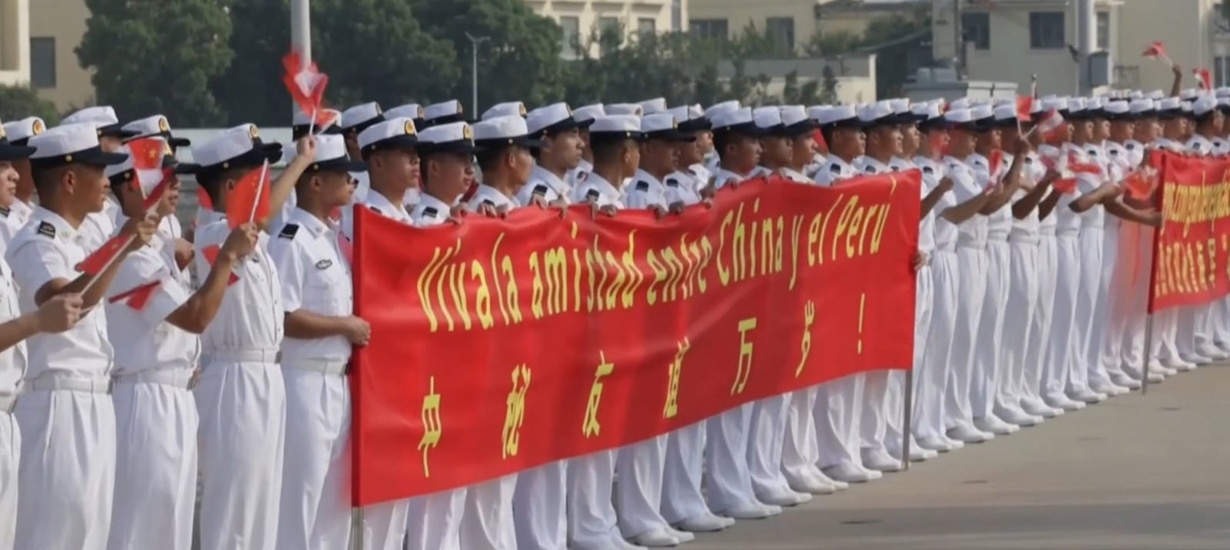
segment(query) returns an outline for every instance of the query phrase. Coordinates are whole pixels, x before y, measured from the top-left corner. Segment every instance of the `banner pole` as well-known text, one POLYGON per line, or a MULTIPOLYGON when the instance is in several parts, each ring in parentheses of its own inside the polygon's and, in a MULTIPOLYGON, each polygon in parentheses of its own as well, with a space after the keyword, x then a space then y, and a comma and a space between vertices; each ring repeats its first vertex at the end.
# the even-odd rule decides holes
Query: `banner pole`
POLYGON ((904 404, 902 438, 902 470, 907 472, 910 468, 910 462, 912 431, 912 414, 914 393, 913 368, 909 368, 905 373, 904 404))
POLYGON ((352 510, 352 534, 350 542, 350 550, 363 550, 364 546, 364 516, 362 507, 354 507, 352 510))
POLYGON ((1149 386, 1150 362, 1151 345, 1153 334, 1153 325, 1154 315, 1147 313, 1146 320, 1144 342, 1143 365, 1141 370, 1142 374, 1142 379, 1141 394, 1142 396, 1147 394, 1149 386))

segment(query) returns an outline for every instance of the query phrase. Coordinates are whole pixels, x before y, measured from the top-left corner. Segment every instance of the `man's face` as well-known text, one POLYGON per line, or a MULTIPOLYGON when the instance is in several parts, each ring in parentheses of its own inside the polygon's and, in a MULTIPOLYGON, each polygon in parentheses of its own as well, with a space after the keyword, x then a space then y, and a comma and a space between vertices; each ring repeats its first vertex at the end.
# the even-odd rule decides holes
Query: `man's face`
POLYGON ((831 151, 844 159, 853 159, 859 156, 866 154, 867 146, 867 138, 865 133, 860 128, 842 127, 833 128, 832 134, 834 143, 829 144, 831 151))
POLYGON ((878 126, 869 130, 866 139, 866 150, 875 155, 893 156, 900 155, 903 149, 903 137, 897 125, 889 125, 887 126, 878 126))
POLYGON ((1186 122, 1183 118, 1173 118, 1167 119, 1162 123, 1163 133, 1164 136, 1170 139, 1182 139, 1186 122))
POLYGON ((582 159, 583 145, 578 129, 571 129, 553 135, 545 136, 546 146, 543 150, 544 157, 553 159, 555 163, 566 169, 572 169, 577 167, 582 159))
POLYGON ((1002 135, 999 128, 992 128, 986 131, 977 133, 977 143, 979 150, 990 151, 1002 148, 1002 135))
POLYGON ((919 148, 921 140, 921 133, 915 124, 905 124, 898 127, 902 136, 902 156, 913 156, 919 148))
POLYGON ((760 162, 760 157, 762 152, 760 140, 755 138, 744 136, 739 136, 731 140, 726 146, 726 154, 730 160, 729 162, 741 173, 747 173, 754 169, 760 162))
POLYGON ((697 139, 695 143, 699 152, 702 157, 710 152, 714 150, 713 133, 707 130, 696 133, 697 139))
POLYGON ((72 164, 66 172, 61 181, 67 181, 72 184, 72 203, 81 212, 94 213, 103 211, 106 201, 106 195, 110 190, 109 181, 106 177, 104 168, 100 166, 90 166, 79 164, 72 164))
POLYGON ((953 155, 959 158, 964 157, 972 153, 975 148, 975 134, 971 131, 964 129, 955 129, 949 133, 949 144, 953 155))
POLYGON ((776 167, 781 165, 788 164, 792 158, 792 152, 793 144, 791 139, 781 136, 768 135, 760 137, 761 153, 761 164, 768 166, 776 167))
POLYGON ((1116 142, 1121 143, 1132 138, 1135 132, 1136 122, 1129 120, 1116 120, 1110 124, 1110 132, 1109 139, 1116 142))
POLYGON ((800 169, 810 163, 813 159, 816 153, 818 147, 815 141, 810 134, 794 136, 792 141, 791 154, 791 160, 790 164, 793 168, 800 169))
POLYGON ((6 208, 12 205, 16 197, 16 193, 18 178, 18 174, 12 163, 7 161, 0 161, 0 207, 6 208))
POLYGON ((699 132, 692 135, 697 137, 696 141, 690 142, 681 142, 677 144, 678 156, 678 163, 680 167, 684 167, 703 162, 703 153, 701 149, 700 140, 700 135, 711 135, 706 132, 699 132))
POLYGON ((647 171, 654 173, 668 174, 676 169, 678 165, 679 149, 677 143, 653 138, 640 144, 640 160, 639 165, 647 171))
POLYGON ((1110 122, 1105 119, 1094 119, 1093 124, 1094 128, 1093 137, 1094 141, 1103 141, 1110 138, 1110 122))
POLYGON ((428 184, 427 191, 437 198, 448 204, 452 204, 463 194, 467 191, 474 177, 473 163, 469 154, 461 153, 442 153, 431 156, 428 160, 428 184))
POLYGON ((414 149, 397 149, 382 152, 370 157, 369 166, 369 173, 378 179, 399 182, 407 182, 409 189, 416 189, 421 187, 420 157, 414 149))
POLYGON ((346 205, 351 202, 357 182, 348 172, 332 170, 320 172, 314 177, 322 203, 327 209, 346 205))
POLYGON ((523 186, 528 183, 530 177, 535 163, 532 155, 529 149, 521 147, 517 147, 512 150, 513 161, 512 168, 512 173, 515 178, 514 182, 518 187, 523 186))

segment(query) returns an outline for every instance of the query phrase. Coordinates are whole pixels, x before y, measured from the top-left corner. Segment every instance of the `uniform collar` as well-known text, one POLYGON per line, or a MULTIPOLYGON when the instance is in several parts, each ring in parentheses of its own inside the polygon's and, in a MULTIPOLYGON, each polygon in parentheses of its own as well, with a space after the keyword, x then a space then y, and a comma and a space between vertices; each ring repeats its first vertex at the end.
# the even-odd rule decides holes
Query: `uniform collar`
POLYGON ((451 212, 451 206, 445 203, 439 199, 427 193, 423 193, 420 198, 420 202, 415 206, 415 212, 424 217, 428 208, 432 208, 436 211, 432 217, 435 219, 447 219, 451 212))
POLYGON ((294 223, 305 229, 309 230, 317 237, 325 235, 331 228, 328 224, 314 215, 297 206, 292 212, 288 218, 288 223, 294 223))
POLYGON ((711 172, 702 164, 693 164, 685 169, 700 181, 707 181, 712 176, 711 172))
POLYGON ((634 181, 645 181, 650 183, 651 187, 661 187, 663 186, 662 182, 646 171, 642 169, 638 169, 634 176, 634 181))
POLYGON ((389 199, 375 189, 371 189, 366 195, 363 202, 366 206, 374 208, 378 210, 382 209, 386 209, 392 212, 399 212, 408 215, 403 204, 393 204, 389 199))
POLYGON ((226 216, 224 212, 220 212, 210 209, 203 208, 200 210, 204 213, 205 221, 204 225, 215 223, 226 219, 226 216))
POLYGON ((31 219, 32 222, 44 222, 53 226, 56 231, 56 236, 61 236, 70 241, 78 235, 78 229, 74 228, 62 217, 58 214, 47 209, 40 205, 35 207, 31 219))
POLYGON ((838 167, 842 172, 854 171, 854 167, 836 155, 830 155, 825 159, 830 168, 834 166, 838 167))
POLYGON ((783 167, 781 170, 783 177, 795 182, 805 183, 814 181, 808 177, 803 173, 788 167, 783 167))
POLYGON ((604 178, 596 173, 592 173, 590 177, 588 178, 587 183, 598 190, 602 194, 608 198, 614 200, 618 200, 620 196, 619 189, 604 178))
MULTIPOLYGON (((540 180, 546 183, 553 188, 553 190, 562 195, 567 186, 563 180, 548 170, 536 164, 532 169, 530 181, 540 180)), ((592 171, 592 166, 590 170, 592 171)))
POLYGON ((744 181, 751 178, 751 174, 743 175, 745 174, 739 174, 724 168, 718 167, 717 174, 718 172, 719 179, 732 179, 738 181, 744 181))

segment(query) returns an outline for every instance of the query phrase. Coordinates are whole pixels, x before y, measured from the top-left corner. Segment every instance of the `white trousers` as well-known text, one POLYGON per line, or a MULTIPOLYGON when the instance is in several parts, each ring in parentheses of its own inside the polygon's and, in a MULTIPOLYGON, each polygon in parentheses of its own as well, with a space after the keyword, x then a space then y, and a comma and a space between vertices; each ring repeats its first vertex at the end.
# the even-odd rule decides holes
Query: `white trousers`
POLYGON ((706 445, 704 479, 711 511, 718 513, 743 505, 757 502, 751 484, 747 463, 747 452, 753 403, 747 403, 710 418, 706 422, 706 445))
POLYGON ((971 398, 972 385, 981 317, 984 310, 983 305, 988 285, 989 255, 985 248, 959 245, 957 249, 960 294, 958 299, 955 332, 952 339, 953 350, 950 359, 949 379, 946 397, 945 417, 946 425, 949 429, 964 425, 972 425, 973 413, 971 398))
MULTIPOLYGON (((819 449, 816 435, 814 410, 817 398, 817 387, 813 386, 808 388, 794 392, 790 395, 785 434, 782 453, 782 471, 788 482, 796 485, 804 485, 820 473, 817 463, 819 459, 819 449)), ((670 472, 668 469, 668 481, 670 472)))
POLYGON ((464 512, 467 489, 461 488, 429 494, 409 499, 407 507, 406 549, 411 550, 461 550, 460 536, 461 518, 464 512))
MULTIPOLYGON (((1000 361, 1005 341, 1003 337, 1005 317, 1010 291, 1012 249, 1006 240, 991 239, 987 245, 986 290, 978 328, 974 364, 971 370, 971 392, 970 399, 973 418, 985 418, 992 415, 1000 379, 1006 376, 1000 361)), ((1013 311, 1014 317, 1021 314, 1013 311)))
POLYGON ((200 467, 203 479, 200 515, 201 550, 266 550, 275 547, 281 492, 286 420, 286 394, 281 369, 277 364, 246 363, 215 361, 205 367, 196 392, 196 400, 200 416, 200 467))
POLYGON ((566 503, 567 473, 568 461, 556 461, 518 473, 513 503, 513 512, 518 550, 566 550, 567 542, 566 503))
POLYGON ((669 528, 668 524, 660 512, 663 488, 664 464, 668 441, 668 436, 664 434, 618 449, 616 469, 619 482, 614 489, 614 501, 619 530, 626 539, 656 530, 669 528))
POLYGON ((1103 327, 1098 317, 1103 275, 1107 265, 1104 261, 1103 247, 1104 231, 1102 226, 1087 226, 1080 229, 1080 256, 1081 264, 1076 313, 1075 345, 1076 349, 1074 357, 1076 364, 1071 373, 1069 388, 1076 390, 1089 388, 1093 375, 1104 376, 1100 369, 1100 361, 1096 361, 1101 349, 1101 340, 1099 336, 1103 327))
POLYGON ((1038 267, 1037 274, 1038 292, 1035 304, 1035 312, 1030 319, 1030 329, 1023 364, 1023 376, 1022 399, 1038 402, 1045 393, 1051 371, 1052 349, 1056 344, 1051 339, 1055 308, 1055 299, 1058 277, 1058 241, 1054 233, 1042 233, 1038 245, 1038 267))
POLYGON ((1075 235, 1061 235, 1057 237, 1058 267, 1054 297, 1054 309, 1049 346, 1050 352, 1045 365, 1046 371, 1043 395, 1061 395, 1067 392, 1072 374, 1077 364, 1074 358, 1077 347, 1074 333, 1077 329, 1076 311, 1081 267, 1079 238, 1075 235))
POLYGON ((617 526, 617 519, 612 500, 616 455, 617 451, 608 449, 570 460, 568 467, 568 519, 570 535, 570 546, 595 547, 607 547, 617 538, 622 538, 617 526))
POLYGON ((770 495, 789 494, 791 490, 782 470, 783 449, 790 406, 791 394, 782 394, 754 402, 747 457, 750 478, 754 493, 762 501, 770 495))
POLYGON ((347 378, 343 376, 310 371, 286 363, 282 371, 286 392, 285 461, 282 474, 280 517, 278 525, 277 548, 283 550, 328 550, 346 547, 349 543, 351 528, 348 464, 351 401, 347 378))
POLYGON ((170 550, 190 550, 197 490, 198 451, 197 439, 199 419, 194 397, 190 390, 161 384, 120 382, 115 384, 113 396, 116 420, 117 448, 116 474, 112 522, 108 544, 108 550, 135 550, 149 548, 164 548, 170 550))
POLYGON ((1141 274, 1135 272, 1136 253, 1138 249, 1139 225, 1131 223, 1117 223, 1106 229, 1104 237, 1104 260, 1108 267, 1103 273, 1103 291, 1101 297, 1102 311, 1099 326, 1103 328, 1102 345, 1098 357, 1102 371, 1112 378, 1124 376, 1121 359, 1124 353, 1124 347, 1128 340, 1128 327, 1130 314, 1135 306, 1136 298, 1133 294, 1133 277, 1141 274))
POLYGON ((850 374, 839 379, 820 384, 817 388, 817 398, 815 410, 816 433, 820 452, 819 467, 825 468, 846 464, 862 467, 861 437, 859 424, 866 377, 859 374, 850 374))
POLYGON ((915 375, 915 400, 917 413, 913 419, 913 434, 917 439, 932 440, 944 437, 946 431, 945 400, 953 347, 950 343, 954 340, 959 296, 959 262, 955 250, 937 250, 930 260, 930 273, 933 290, 933 304, 931 320, 926 339, 932 344, 926 346, 923 366, 915 375))
POLYGON ((1153 316, 1153 333, 1150 345, 1150 361, 1173 361, 1178 360, 1180 355, 1176 344, 1180 307, 1173 307, 1156 312, 1153 316))
MULTIPOLYGON (((1148 295, 1153 251, 1153 228, 1133 223, 1124 223, 1121 227, 1122 240, 1120 258, 1127 256, 1128 246, 1135 246, 1135 257, 1117 263, 1122 267, 1122 271, 1116 271, 1127 281, 1121 287, 1116 284, 1115 288, 1127 288, 1126 293, 1121 297, 1112 298, 1112 303, 1120 306, 1122 315, 1122 341, 1119 360, 1119 368, 1126 374, 1139 380, 1146 358, 1144 337, 1146 331, 1148 295)), ((1155 331, 1152 339, 1157 343, 1161 339, 1155 331)))
POLYGON ((460 541, 461 547, 467 550, 501 550, 518 548, 517 537, 513 520, 513 499, 517 484, 517 474, 511 474, 495 479, 489 480, 467 488, 465 505, 461 523, 460 541))
POLYGON ((106 547, 112 513, 116 450, 115 414, 110 394, 61 390, 49 391, 37 390, 22 394, 13 413, 20 426, 22 447, 20 456, 16 541, 13 548, 19 550, 45 550, 49 549, 100 550, 106 547))
MULTIPOLYGON (((673 431, 669 434, 664 464, 664 476, 661 506, 661 512, 664 519, 672 524, 706 515, 710 512, 701 490, 702 474, 704 467, 704 451, 706 444, 706 420, 673 431)), ((809 408, 807 416, 811 416, 809 408)))
MULTIPOLYGON (((924 377, 925 361, 929 347, 928 338, 934 312, 935 291, 930 263, 917 272, 916 279, 915 316, 913 362, 911 367, 914 371, 914 383, 917 388, 920 384, 920 379, 924 377)), ((903 424, 906 392, 915 391, 912 414, 916 417, 922 409, 917 399, 917 390, 906 387, 906 372, 901 370, 888 371, 888 391, 884 408, 886 428, 883 439, 884 444, 890 455, 902 459, 904 435, 903 424)), ((912 429, 910 434, 911 442, 916 435, 912 429)))
POLYGON ((1001 341, 1000 363, 1001 373, 996 389, 995 406, 1002 409, 1019 410, 1026 391, 1027 380, 1025 367, 1039 300, 1040 245, 1035 238, 1020 240, 1012 240, 1009 244, 1011 258, 1009 264, 1010 280, 1007 290, 1008 297, 1004 319, 1003 334, 1009 335, 1001 341))
POLYGON ((18 510, 18 481, 21 446, 21 432, 16 420, 8 411, 0 411, 0 548, 7 549, 13 548, 18 510))
POLYGON ((890 370, 871 370, 859 374, 863 379, 863 390, 861 399, 857 402, 859 410, 857 438, 859 450, 868 451, 879 451, 886 450, 888 399, 890 380, 890 370))

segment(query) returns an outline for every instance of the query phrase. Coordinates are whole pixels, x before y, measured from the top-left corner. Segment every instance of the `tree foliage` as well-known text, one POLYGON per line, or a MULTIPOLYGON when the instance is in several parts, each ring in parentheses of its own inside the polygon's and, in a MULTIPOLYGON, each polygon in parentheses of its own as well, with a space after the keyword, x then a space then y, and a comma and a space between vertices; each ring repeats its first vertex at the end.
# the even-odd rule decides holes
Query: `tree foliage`
POLYGON ((225 5, 213 0, 85 0, 91 16, 87 22, 87 30, 76 52, 82 66, 94 70, 92 78, 98 104, 112 104, 122 116, 132 118, 158 113, 166 115, 178 125, 217 124, 223 113, 209 83, 225 71, 231 60, 232 52, 227 46, 231 31, 231 21, 225 5))
POLYGON ((54 103, 40 98, 35 90, 25 86, 16 86, 0 85, 0 121, 9 122, 31 116, 41 117, 50 127, 58 124, 61 118, 54 103))

